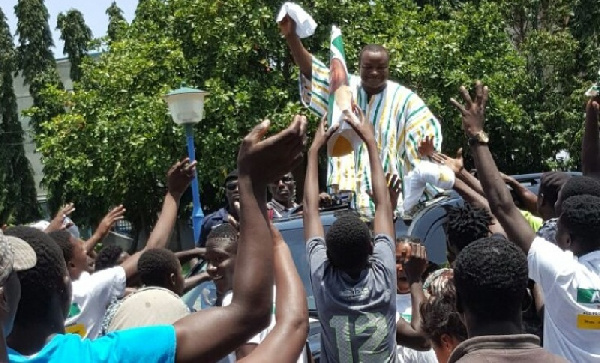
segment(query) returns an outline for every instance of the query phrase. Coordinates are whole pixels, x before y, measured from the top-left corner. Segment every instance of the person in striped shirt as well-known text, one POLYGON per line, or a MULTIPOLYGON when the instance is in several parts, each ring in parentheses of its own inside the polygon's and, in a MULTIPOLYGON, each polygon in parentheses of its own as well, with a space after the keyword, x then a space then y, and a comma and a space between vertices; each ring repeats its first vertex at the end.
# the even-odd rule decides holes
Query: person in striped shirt
MULTIPOLYGON (((362 50, 360 56, 360 76, 350 75, 349 80, 354 100, 369 120, 374 124, 378 146, 385 173, 392 176, 397 175, 402 181, 402 189, 405 195, 408 190, 405 178, 421 161, 418 149, 419 143, 427 137, 432 139, 436 150, 441 150, 442 136, 440 123, 421 99, 409 89, 389 79, 389 55, 386 49, 379 45, 367 45, 362 50)), ((299 83, 302 102, 319 116, 323 116, 328 109, 330 71, 328 67, 309 53, 296 33, 294 20, 287 16, 279 23, 281 33, 285 38, 295 62, 300 68, 300 76, 299 83)), ((328 185, 333 189, 354 191, 356 195, 356 206, 363 214, 372 216, 374 212, 374 205, 369 195, 372 185, 368 153, 363 145, 347 156, 329 159, 328 185)), ((425 199, 429 199, 437 194, 437 189, 431 185, 427 185, 423 194, 425 199)), ((402 202, 394 207, 397 213, 403 214, 402 202)))

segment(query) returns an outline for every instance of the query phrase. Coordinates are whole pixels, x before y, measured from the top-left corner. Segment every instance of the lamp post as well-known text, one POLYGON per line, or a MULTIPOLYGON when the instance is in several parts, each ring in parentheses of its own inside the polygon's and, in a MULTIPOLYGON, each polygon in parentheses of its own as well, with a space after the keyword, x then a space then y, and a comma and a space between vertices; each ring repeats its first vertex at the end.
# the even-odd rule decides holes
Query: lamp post
MULTIPOLYGON (((175 123, 179 125, 184 125, 186 136, 188 155, 191 163, 195 160, 195 152, 193 126, 204 118, 204 98, 209 94, 199 89, 189 88, 183 84, 180 88, 169 92, 164 98, 168 105, 169 112, 175 123)), ((204 216, 201 205, 198 184, 197 175, 195 174, 192 183, 193 204, 192 221, 194 236, 194 244, 198 242, 200 235, 201 227, 204 216)))

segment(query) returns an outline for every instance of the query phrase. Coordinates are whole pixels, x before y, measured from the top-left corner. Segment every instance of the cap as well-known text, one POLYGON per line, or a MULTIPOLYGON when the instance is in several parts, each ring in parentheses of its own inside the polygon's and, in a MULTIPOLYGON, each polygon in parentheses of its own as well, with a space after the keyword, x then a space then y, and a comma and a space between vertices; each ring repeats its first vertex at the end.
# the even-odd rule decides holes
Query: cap
POLYGON ((236 168, 235 170, 231 171, 226 177, 224 183, 225 185, 228 181, 233 180, 237 180, 238 178, 238 172, 236 168))
POLYGON ((16 237, 4 235, 0 230, 0 285, 3 284, 6 279, 12 271, 20 271, 29 269, 35 266, 36 262, 36 253, 28 243, 16 237))

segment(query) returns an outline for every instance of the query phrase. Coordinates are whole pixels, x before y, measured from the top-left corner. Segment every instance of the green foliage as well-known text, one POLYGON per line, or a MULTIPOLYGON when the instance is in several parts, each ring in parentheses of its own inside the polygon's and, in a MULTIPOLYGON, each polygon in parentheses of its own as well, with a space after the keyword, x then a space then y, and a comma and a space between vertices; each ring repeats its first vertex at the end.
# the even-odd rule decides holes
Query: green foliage
POLYGON ((107 34, 109 41, 109 43, 115 41, 119 40, 126 30, 128 25, 123 15, 123 11, 117 6, 116 2, 112 1, 111 5, 106 11, 106 15, 108 15, 109 19, 107 34))
POLYGON ((17 110, 17 101, 13 86, 13 74, 16 68, 15 50, 13 44, 13 39, 4 14, 0 8, 0 146, 0 183, 2 187, 0 191, 0 224, 8 223, 10 216, 16 224, 30 222, 40 217, 39 207, 37 203, 36 190, 30 163, 25 156, 23 132, 17 110))
MULTIPOLYGON (((45 167, 45 180, 55 200, 77 202, 79 215, 93 220, 99 218, 110 205, 125 203, 129 218, 137 228, 151 225, 158 210, 166 171, 172 162, 186 154, 183 131, 172 122, 161 96, 182 81, 210 92, 204 121, 195 126, 199 177, 204 206, 212 210, 222 202, 222 179, 233 168, 240 138, 261 119, 267 117, 272 120, 274 132, 284 126, 296 112, 303 112, 298 101, 297 71, 273 19, 282 1, 264 0, 209 1, 205 0, 139 1, 134 21, 127 27, 115 5, 111 7, 112 32, 108 50, 96 61, 84 60, 75 93, 61 91, 59 87, 46 87, 45 98, 69 108, 68 112, 44 123, 38 140, 45 167)), ((597 34, 586 27, 583 15, 566 24, 564 18, 575 1, 561 0, 544 7, 534 0, 494 1, 425 1, 397 0, 353 1, 307 0, 300 4, 313 15, 320 26, 313 37, 304 40, 304 44, 318 57, 327 62, 330 25, 336 24, 342 28, 350 71, 356 71, 359 48, 368 43, 380 43, 389 48, 392 59, 391 77, 416 91, 439 117, 443 126, 445 151, 452 152, 465 144, 458 113, 447 103, 449 98, 458 96, 458 87, 480 77, 491 89, 487 126, 492 138, 492 148, 500 168, 507 173, 532 172, 551 166, 550 160, 560 149, 568 149, 574 157, 579 153, 583 89, 588 78, 581 73, 595 61, 592 56, 598 48, 585 43, 589 39, 597 41, 597 34)), ((313 130, 317 120, 311 117, 313 130)))
POLYGON ((90 29, 85 23, 83 16, 80 11, 72 9, 65 14, 60 12, 57 19, 57 27, 61 32, 61 38, 65 43, 63 53, 68 56, 71 65, 70 74, 70 78, 75 82, 79 81, 81 75, 80 66, 83 58, 87 56, 88 48, 88 44, 92 38, 92 33, 90 29))

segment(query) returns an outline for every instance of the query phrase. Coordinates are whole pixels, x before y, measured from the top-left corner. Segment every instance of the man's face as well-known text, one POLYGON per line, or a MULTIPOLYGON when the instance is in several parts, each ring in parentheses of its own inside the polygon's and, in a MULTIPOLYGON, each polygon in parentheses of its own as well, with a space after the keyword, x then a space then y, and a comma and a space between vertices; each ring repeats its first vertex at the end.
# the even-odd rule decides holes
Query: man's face
POLYGON ((235 202, 239 202, 239 198, 238 181, 237 179, 230 179, 225 183, 226 195, 229 205, 232 208, 235 202))
POLYGON ((385 52, 379 51, 374 52, 372 51, 364 51, 360 60, 360 75, 363 88, 369 93, 375 94, 380 92, 384 89, 389 76, 389 61, 388 56, 385 52))
POLYGON ((405 243, 396 243, 396 261, 397 283, 397 294, 406 294, 410 293, 410 286, 407 279, 405 272, 403 270, 403 263, 407 257, 408 249, 409 244, 405 243))
POLYGON ((208 263, 207 272, 217 287, 218 292, 224 293, 232 289, 233 278, 235 263, 235 259, 236 255, 231 251, 230 243, 224 242, 217 242, 210 239, 207 241, 205 257, 208 263))
POLYGON ((4 284, 0 289, 0 317, 2 321, 2 327, 5 338, 11 333, 13 327, 18 305, 21 295, 21 286, 19 280, 15 271, 12 271, 8 276, 4 284))
POLYGON ((295 192, 295 182, 291 173, 288 173, 283 177, 275 183, 270 184, 271 193, 273 194, 273 199, 280 203, 285 204, 289 203, 294 196, 295 192))
POLYGON ((69 240, 73 247, 73 255, 71 261, 68 262, 69 269, 73 279, 78 279, 81 273, 88 270, 88 258, 83 245, 80 241, 71 236, 69 240))

